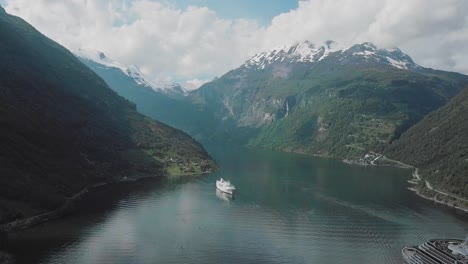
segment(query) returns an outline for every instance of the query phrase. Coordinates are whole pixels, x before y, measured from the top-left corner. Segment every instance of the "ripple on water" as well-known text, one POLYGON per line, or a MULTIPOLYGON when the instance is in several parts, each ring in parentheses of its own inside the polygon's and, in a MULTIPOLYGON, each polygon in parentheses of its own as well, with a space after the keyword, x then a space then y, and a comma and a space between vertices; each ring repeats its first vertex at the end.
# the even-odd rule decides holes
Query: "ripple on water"
MULTIPOLYGON (((390 168, 374 168, 370 170, 349 166, 330 160, 323 161, 308 157, 285 154, 251 155, 247 152, 233 157, 223 153, 227 158, 220 160, 221 170, 212 175, 179 183, 172 181, 162 186, 158 185, 139 191, 129 191, 129 195, 119 198, 106 212, 91 214, 82 222, 68 224, 76 230, 76 236, 63 242, 52 245, 41 259, 23 263, 68 263, 73 264, 96 263, 178 263, 385 263, 401 263, 400 251, 403 246, 420 243, 432 237, 459 236, 468 232, 468 225, 443 211, 432 207, 406 190, 406 172, 390 168), (216 195, 214 180, 221 177, 228 178, 240 189, 233 199, 223 199, 216 195)), ((41 233, 61 231, 52 224, 42 226, 41 233)), ((25 236, 24 245, 31 246, 31 239, 25 236)), ((89 203, 98 203, 100 196, 96 195, 96 200, 89 203)), ((27 233, 40 232, 32 228, 27 233)))

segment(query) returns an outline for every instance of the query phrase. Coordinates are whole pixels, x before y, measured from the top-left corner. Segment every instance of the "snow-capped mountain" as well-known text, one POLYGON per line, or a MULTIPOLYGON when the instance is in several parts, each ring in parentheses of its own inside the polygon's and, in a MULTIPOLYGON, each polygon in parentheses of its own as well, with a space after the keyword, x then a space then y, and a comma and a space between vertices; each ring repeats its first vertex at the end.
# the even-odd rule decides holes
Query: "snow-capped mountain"
POLYGON ((333 63, 344 65, 345 64, 374 63, 387 65, 401 69, 412 69, 420 67, 407 55, 397 48, 393 49, 379 49, 373 44, 368 42, 357 44, 347 48, 341 49, 334 49, 336 43, 332 41, 327 41, 322 44, 324 45, 316 46, 309 41, 305 41, 288 47, 285 46, 272 49, 268 51, 262 52, 255 55, 250 59, 245 62, 242 66, 246 68, 262 70, 270 65, 277 64, 302 63, 309 64, 315 64, 329 60, 333 60, 333 63))
POLYGON ((147 78, 144 75, 136 65, 124 65, 107 57, 103 52, 95 50, 89 49, 78 49, 74 54, 81 59, 87 60, 98 64, 100 68, 118 69, 124 74, 129 77, 133 79, 135 83, 141 86, 147 87, 157 92, 160 92, 170 94, 177 93, 175 94, 187 95, 187 91, 177 83, 171 83, 160 81, 151 81, 147 78))

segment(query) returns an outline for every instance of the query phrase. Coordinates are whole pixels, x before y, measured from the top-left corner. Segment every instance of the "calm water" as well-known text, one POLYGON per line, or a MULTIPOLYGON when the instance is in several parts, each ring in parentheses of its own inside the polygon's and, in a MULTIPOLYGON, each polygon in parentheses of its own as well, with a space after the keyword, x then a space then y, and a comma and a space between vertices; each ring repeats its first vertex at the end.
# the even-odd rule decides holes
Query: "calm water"
POLYGON ((301 155, 261 151, 233 150, 219 150, 212 150, 212 154, 219 162, 221 169, 214 174, 198 178, 182 179, 160 182, 149 180, 99 188, 88 196, 79 206, 77 214, 57 220, 11 235, 5 248, 16 255, 18 263, 233 263, 401 263, 400 252, 402 246, 421 243, 427 239, 437 237, 464 237, 468 232, 468 221, 440 208, 435 208, 428 202, 420 199, 406 189, 410 171, 393 168, 366 168, 347 165, 335 160, 318 159, 301 155), (219 177, 230 179, 240 192, 233 198, 216 192, 214 182, 219 177))

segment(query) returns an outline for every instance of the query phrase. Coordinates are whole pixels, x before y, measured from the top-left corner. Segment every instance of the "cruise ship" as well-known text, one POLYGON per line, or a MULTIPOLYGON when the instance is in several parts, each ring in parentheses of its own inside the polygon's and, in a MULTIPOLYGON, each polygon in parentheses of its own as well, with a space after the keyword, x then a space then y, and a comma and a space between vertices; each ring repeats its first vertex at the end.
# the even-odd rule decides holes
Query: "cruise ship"
POLYGON ((468 264, 468 237, 465 241, 456 239, 432 239, 418 246, 406 247, 402 250, 402 255, 405 263, 412 264, 468 264))
POLYGON ((216 181, 216 185, 217 189, 218 189, 223 192, 232 195, 233 193, 233 192, 235 189, 234 185, 231 184, 230 181, 225 181, 222 177, 221 179, 216 181))

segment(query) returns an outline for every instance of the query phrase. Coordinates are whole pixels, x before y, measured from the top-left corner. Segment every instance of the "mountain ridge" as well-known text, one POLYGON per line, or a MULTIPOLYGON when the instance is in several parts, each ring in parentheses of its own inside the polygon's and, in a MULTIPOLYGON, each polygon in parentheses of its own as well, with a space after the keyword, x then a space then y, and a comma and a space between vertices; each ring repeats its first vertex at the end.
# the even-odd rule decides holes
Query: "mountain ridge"
POLYGON ((291 46, 284 46, 258 53, 244 63, 241 67, 263 69, 268 65, 276 63, 317 63, 325 59, 329 56, 339 57, 337 61, 341 61, 350 57, 360 57, 367 59, 379 60, 399 69, 416 68, 420 67, 408 55, 403 53, 400 49, 396 48, 392 49, 379 49, 373 44, 369 42, 365 42, 341 49, 334 49, 335 42, 330 40, 317 47, 307 39, 306 41, 296 43, 291 46))
MULTIPOLYGON (((329 51, 324 48, 317 48, 309 42, 302 42, 295 45, 258 53, 241 65, 192 92, 188 96, 170 101, 160 96, 136 96, 127 90, 125 98, 133 101, 147 114, 185 131, 204 143, 236 144, 338 158, 361 157, 370 151, 388 152, 394 141, 398 146, 398 139, 432 112, 442 107, 468 85, 468 76, 462 74, 421 67, 399 49, 379 49, 371 43, 361 43, 334 52, 331 41, 327 43, 329 51)), ((113 79, 100 73, 102 77, 111 83, 113 79)), ((123 90, 118 84, 113 86, 114 90, 123 90)))
POLYGON ((69 51, 46 37, 20 18, 0 12, 0 88, 0 176, 0 224, 57 209, 70 197, 87 187, 98 183, 121 181, 124 177, 133 178, 146 176, 157 177, 170 174, 191 173, 202 173, 216 168, 214 163, 201 145, 182 132, 137 113, 135 104, 119 96, 96 74, 82 63, 69 51))
POLYGON ((204 85, 189 95, 190 99, 196 107, 206 112, 215 112, 216 128, 226 127, 235 128, 238 135, 242 129, 248 135, 241 141, 247 145, 342 158, 361 154, 359 149, 373 148, 390 142, 428 113, 441 106, 460 91, 468 81, 468 77, 460 74, 433 70, 421 67, 399 49, 381 50, 369 43, 357 44, 347 49, 325 53, 325 48, 316 48, 305 41, 310 52, 294 53, 299 46, 288 47, 272 53, 258 53, 273 55, 259 59, 257 55, 239 67, 204 85), (281 60, 289 53, 295 55, 281 60), (387 58, 395 58, 394 62, 387 58))
POLYGON ((341 158, 360 156, 367 150, 378 150, 399 137, 404 132, 430 112, 445 104, 448 100, 457 94, 468 81, 465 75, 424 68, 415 63, 409 56, 397 48, 383 50, 368 42, 353 45, 345 49, 333 50, 334 43, 330 41, 317 48, 306 40, 289 47, 258 53, 245 63, 197 89, 182 98, 168 98, 164 94, 136 92, 116 76, 103 72, 98 68, 87 64, 109 83, 112 88, 128 99, 135 102, 143 113, 183 130, 204 143, 230 143, 341 158))
POLYGON ((157 81, 157 82, 148 80, 148 79, 141 71, 136 65, 124 65, 106 56, 105 53, 97 50, 79 48, 77 51, 73 52, 74 55, 82 60, 87 60, 108 68, 115 68, 120 70, 126 75, 134 79, 136 84, 151 88, 155 91, 170 94, 174 94, 187 95, 188 91, 183 88, 180 84, 176 83, 172 83, 157 81))

